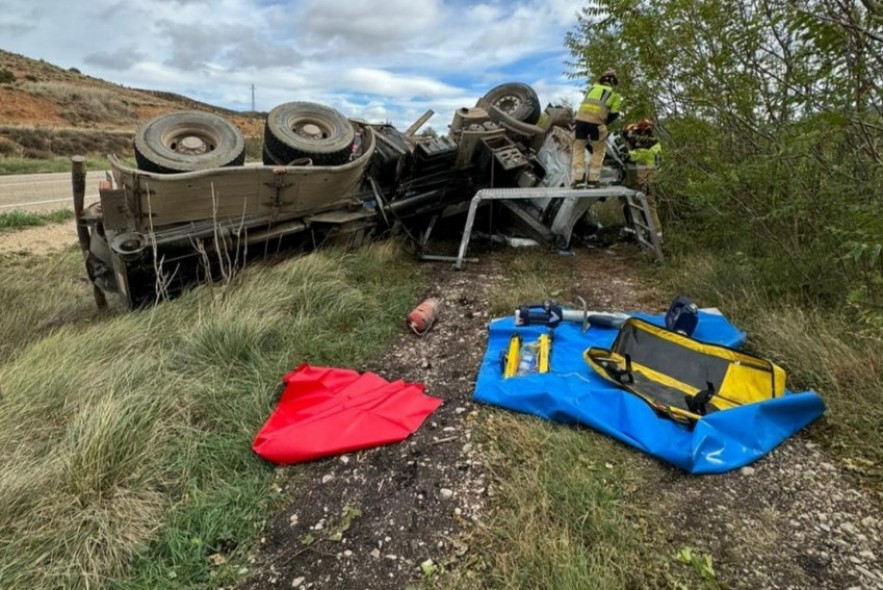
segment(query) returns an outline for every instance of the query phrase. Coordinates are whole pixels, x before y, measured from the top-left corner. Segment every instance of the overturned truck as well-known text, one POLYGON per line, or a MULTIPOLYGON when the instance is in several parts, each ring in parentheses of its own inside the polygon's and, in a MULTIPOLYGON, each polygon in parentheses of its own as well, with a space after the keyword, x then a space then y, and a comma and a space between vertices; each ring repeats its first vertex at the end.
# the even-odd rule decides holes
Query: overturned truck
MULTIPOLYGON (((357 246, 382 232, 406 230, 409 235, 421 235, 422 246, 437 222, 469 211, 470 228, 477 206, 500 198, 526 236, 560 247, 566 246, 576 225, 595 197, 624 196, 642 221, 634 221, 641 243, 661 254, 641 193, 623 188, 570 191, 568 177, 570 108, 549 106, 542 110, 536 94, 527 84, 511 83, 493 88, 472 107, 456 110, 445 137, 417 137, 418 128, 432 115, 430 111, 403 133, 391 125, 350 120, 326 106, 303 102, 286 103, 273 109, 266 118, 262 150, 263 165, 245 163, 245 141, 236 126, 216 115, 191 110, 156 117, 138 130, 134 140, 136 168, 111 155, 111 171, 99 189, 100 202, 83 207, 83 164, 74 159, 74 204, 80 242, 99 307, 105 303, 105 293, 118 294, 127 307, 136 308, 177 292, 194 282, 226 275, 248 256, 272 254, 284 248, 312 249, 323 244, 357 246)), ((626 183, 630 171, 615 140, 609 143, 605 177, 611 186, 626 183)), ((469 234, 464 234, 457 263, 462 265, 469 234)))

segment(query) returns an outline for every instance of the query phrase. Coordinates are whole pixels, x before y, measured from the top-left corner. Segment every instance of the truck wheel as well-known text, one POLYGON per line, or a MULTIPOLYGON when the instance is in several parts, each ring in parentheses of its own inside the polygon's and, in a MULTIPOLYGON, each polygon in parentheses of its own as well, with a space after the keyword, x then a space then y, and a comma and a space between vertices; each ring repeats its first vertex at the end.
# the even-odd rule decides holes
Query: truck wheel
POLYGON ((351 123, 341 114, 335 110, 318 104, 306 102, 292 102, 275 107, 268 115, 265 126, 264 139, 264 161, 289 162, 304 158, 310 158, 314 165, 323 166, 339 165, 347 162, 350 158, 355 137, 355 132, 351 123))
POLYGON ((477 106, 490 110, 490 107, 495 107, 515 119, 532 125, 537 123, 541 114, 540 102, 536 93, 530 86, 522 83, 506 83, 493 88, 478 101, 477 106))
POLYGON ((245 158, 245 141, 239 129, 223 118, 213 114, 197 111, 181 111, 155 117, 137 131, 134 144, 137 165, 140 170, 161 173, 176 173, 230 166, 243 165, 245 158))

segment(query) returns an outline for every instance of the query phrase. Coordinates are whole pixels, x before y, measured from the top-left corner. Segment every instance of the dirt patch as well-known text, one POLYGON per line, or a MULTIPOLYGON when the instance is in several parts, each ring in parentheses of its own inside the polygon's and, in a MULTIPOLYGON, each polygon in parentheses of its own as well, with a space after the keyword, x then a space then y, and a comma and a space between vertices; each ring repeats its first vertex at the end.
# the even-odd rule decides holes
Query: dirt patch
MULTIPOLYGON (((427 561, 455 568, 470 561, 469 536, 475 524, 485 521, 491 506, 484 458, 472 443, 474 417, 483 409, 470 403, 476 374, 486 343, 488 294, 492 287, 510 283, 504 269, 515 252, 484 253, 479 263, 462 272, 451 271, 444 264, 427 267, 433 282, 427 294, 443 297, 442 317, 435 330, 421 340, 403 332, 386 355, 367 367, 390 379, 401 378, 426 384, 428 393, 446 400, 442 407, 405 443, 280 470, 280 484, 290 496, 290 505, 271 518, 243 588, 399 589, 421 582, 421 564, 427 561), (328 538, 346 527, 337 541, 328 538)), ((840 464, 829 458, 805 434, 790 440, 754 466, 723 476, 693 477, 635 451, 632 459, 646 476, 645 485, 635 493, 634 501, 657 515, 655 525, 665 531, 673 554, 686 545, 713 556, 719 586, 731 589, 883 589, 881 567, 883 524, 879 503, 867 496, 840 464)), ((641 275, 637 250, 625 245, 606 250, 579 250, 574 258, 550 255, 549 261, 570 277, 572 286, 560 299, 583 295, 591 309, 661 311, 673 294, 663 294, 641 275)))
POLYGON ((445 402, 407 442, 290 469, 286 485, 292 494, 292 505, 269 522, 260 552, 254 556, 257 569, 245 588, 290 587, 374 590, 406 587, 409 581, 421 578, 421 565, 429 560, 437 564, 467 551, 459 535, 465 525, 481 518, 487 499, 484 467, 471 443, 473 420, 479 410, 469 401, 486 339, 488 285, 503 278, 495 261, 489 261, 462 274, 439 265, 432 267, 433 281, 426 294, 441 297, 441 319, 430 333, 421 338, 406 332, 396 338, 388 354, 365 367, 387 378, 424 383, 427 393, 445 402), (339 530, 341 522, 355 510, 359 511, 339 541, 328 540, 329 531, 339 530))
POLYGON ((883 515, 873 499, 859 487, 843 465, 825 457, 819 447, 803 435, 790 440, 754 465, 726 475, 694 478, 679 476, 668 482, 658 482, 654 487, 659 496, 665 498, 674 532, 674 542, 680 545, 690 545, 712 555, 720 578, 733 590, 762 588, 788 590, 809 589, 829 590, 856 589, 883 589, 883 515))
POLYGON ((77 233, 74 221, 10 231, 0 231, 0 255, 47 255, 77 244, 77 233))
POLYGON ((46 99, 12 88, 0 87, 0 121, 9 122, 24 122, 32 126, 66 127, 71 124, 60 115, 60 110, 56 104, 46 99))

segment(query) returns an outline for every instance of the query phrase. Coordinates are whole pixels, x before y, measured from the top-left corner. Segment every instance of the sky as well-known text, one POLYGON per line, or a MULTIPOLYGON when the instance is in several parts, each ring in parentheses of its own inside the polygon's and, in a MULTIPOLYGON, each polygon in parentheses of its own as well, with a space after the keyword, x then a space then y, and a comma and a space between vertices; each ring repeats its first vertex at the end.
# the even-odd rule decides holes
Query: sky
POLYGON ((458 107, 470 106, 491 87, 513 80, 533 85, 543 105, 566 99, 578 104, 583 81, 566 78, 568 54, 563 45, 565 33, 573 28, 585 0, 488 0, 481 2, 453 0, 251 0, 0 0, 0 48, 130 87, 173 92, 236 111, 252 110, 252 84, 256 110, 267 111, 284 102, 311 101, 334 107, 347 116, 406 127, 430 107, 437 113, 427 124, 442 132, 458 107))

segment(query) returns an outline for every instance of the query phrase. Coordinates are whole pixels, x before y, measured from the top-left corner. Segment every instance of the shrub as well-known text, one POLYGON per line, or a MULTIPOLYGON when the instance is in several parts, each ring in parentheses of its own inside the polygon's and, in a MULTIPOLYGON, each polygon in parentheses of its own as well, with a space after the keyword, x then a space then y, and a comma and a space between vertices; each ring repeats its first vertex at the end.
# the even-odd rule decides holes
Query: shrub
POLYGON ((0 83, 9 83, 14 82, 16 78, 14 74, 10 71, 6 69, 0 69, 0 83))
POLYGON ((4 157, 19 155, 21 151, 21 147, 13 141, 5 137, 0 137, 0 154, 4 157))

